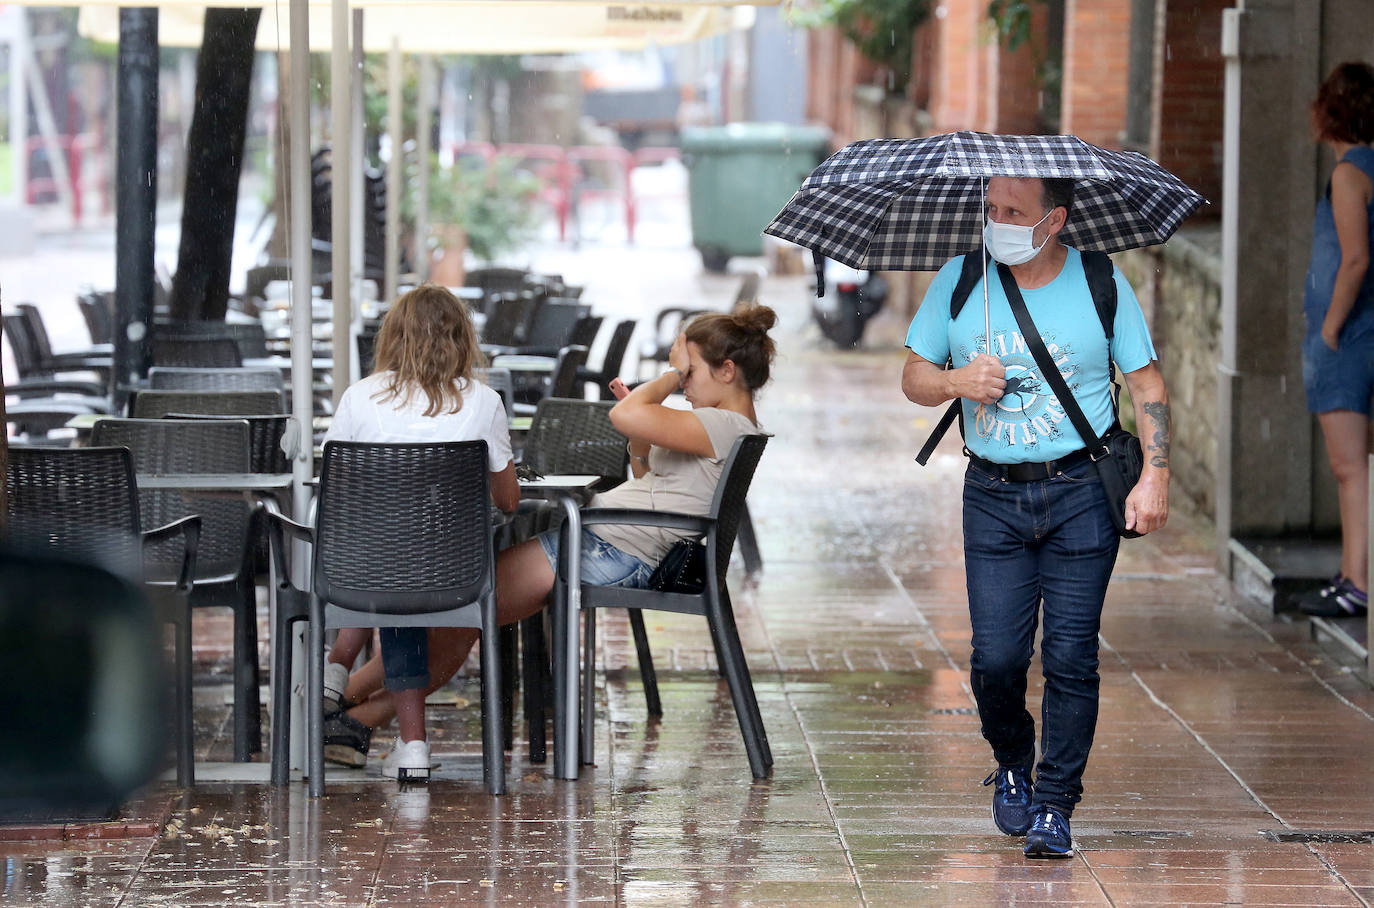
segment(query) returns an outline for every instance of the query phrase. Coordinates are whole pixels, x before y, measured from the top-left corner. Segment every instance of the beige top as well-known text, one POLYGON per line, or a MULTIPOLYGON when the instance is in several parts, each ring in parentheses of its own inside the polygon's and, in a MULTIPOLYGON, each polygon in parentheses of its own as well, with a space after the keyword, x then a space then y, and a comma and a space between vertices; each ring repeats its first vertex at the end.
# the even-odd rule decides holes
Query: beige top
MULTIPOLYGON (((704 516, 708 513, 723 471, 724 462, 739 435, 760 434, 759 427, 743 414, 718 408, 698 408, 691 411, 699 418, 709 437, 716 455, 710 458, 655 446, 650 449, 648 472, 594 498, 591 506, 668 511, 704 516)), ((590 528, 609 543, 651 565, 657 565, 676 541, 691 535, 674 529, 603 524, 590 528)))

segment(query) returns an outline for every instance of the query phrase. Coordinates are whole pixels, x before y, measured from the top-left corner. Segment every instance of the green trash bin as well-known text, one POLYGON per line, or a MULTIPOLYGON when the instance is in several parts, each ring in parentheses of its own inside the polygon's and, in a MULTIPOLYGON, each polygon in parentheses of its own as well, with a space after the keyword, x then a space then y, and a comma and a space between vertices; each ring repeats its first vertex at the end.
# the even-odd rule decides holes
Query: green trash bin
POLYGON ((795 193, 807 175, 829 152, 830 131, 821 127, 798 127, 768 123, 739 123, 718 127, 686 127, 681 132, 681 149, 689 174, 689 194, 693 243, 708 270, 723 271, 732 255, 756 256, 763 254, 762 230, 795 193))

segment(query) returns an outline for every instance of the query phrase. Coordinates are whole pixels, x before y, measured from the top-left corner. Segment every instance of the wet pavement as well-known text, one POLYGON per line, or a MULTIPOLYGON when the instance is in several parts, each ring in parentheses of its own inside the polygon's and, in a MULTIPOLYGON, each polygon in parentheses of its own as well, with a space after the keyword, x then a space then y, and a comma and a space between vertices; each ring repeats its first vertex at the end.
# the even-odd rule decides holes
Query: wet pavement
MULTIPOLYGON (((844 354, 825 348, 805 321, 805 277, 767 278, 760 298, 780 310, 780 358, 759 410, 772 439, 749 496, 765 563, 761 576, 744 578, 738 560, 730 576, 740 627, 776 763, 770 781, 752 782, 735 718, 702 620, 656 612, 646 617, 662 687, 664 718, 647 719, 627 623, 614 612, 600 618, 596 761, 575 783, 551 779, 552 764, 530 765, 520 734, 508 762, 509 796, 493 799, 482 791, 475 673, 439 693, 429 715, 439 775, 428 787, 401 788, 380 778, 375 758, 360 781, 332 781, 326 799, 310 801, 302 786, 203 784, 186 793, 161 782, 124 808, 120 824, 29 830, 43 841, 0 841, 0 905, 439 905, 497 903, 936 905, 954 903, 1367 905, 1374 901, 1374 696, 1340 652, 1311 642, 1305 621, 1251 607, 1215 572, 1211 526, 1177 512, 1164 532, 1124 543, 1102 622, 1102 717, 1074 824, 1076 857, 1064 862, 1027 862, 1018 841, 995 833, 982 780, 992 767, 967 685, 969 641, 958 523, 962 464, 952 432, 928 469, 911 460, 937 412, 907 404, 897 388, 903 353, 891 340, 896 322, 874 325, 879 350, 844 354)), ((592 272, 586 296, 614 314, 690 300, 728 301, 739 278, 700 275, 691 257, 672 253, 627 277, 616 273, 612 251, 582 250, 592 272)), ((198 615, 197 718, 202 759, 228 753, 228 617, 198 615)))

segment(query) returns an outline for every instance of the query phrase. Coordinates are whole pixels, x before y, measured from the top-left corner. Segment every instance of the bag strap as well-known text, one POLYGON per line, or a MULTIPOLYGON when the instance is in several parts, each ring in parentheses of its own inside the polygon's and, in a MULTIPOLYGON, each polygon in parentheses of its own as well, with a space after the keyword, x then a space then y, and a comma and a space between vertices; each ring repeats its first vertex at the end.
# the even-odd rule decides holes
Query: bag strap
MULTIPOLYGON (((964 254, 959 278, 950 298, 950 321, 954 320, 962 309, 972 290, 983 277, 984 263, 980 256, 982 249, 977 249, 964 254)), ((944 435, 957 418, 963 436, 962 401, 957 398, 950 403, 915 459, 920 465, 925 466, 944 435)), ((952 358, 947 358, 945 369, 952 367, 952 358)))
POLYGON ((1094 431, 1045 346, 1044 342, 1027 309, 1018 286, 1008 267, 999 263, 997 269, 1003 288, 1024 340, 1043 376, 1053 390, 1062 407, 1095 460, 1102 450, 1101 437, 1094 431))

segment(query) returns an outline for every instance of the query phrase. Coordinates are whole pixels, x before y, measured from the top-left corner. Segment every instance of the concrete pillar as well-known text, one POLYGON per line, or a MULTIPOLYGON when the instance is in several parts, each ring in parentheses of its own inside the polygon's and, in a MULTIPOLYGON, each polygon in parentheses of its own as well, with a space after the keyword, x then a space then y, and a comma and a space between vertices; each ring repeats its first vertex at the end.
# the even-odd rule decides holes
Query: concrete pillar
POLYGON ((1312 526, 1313 421, 1307 412, 1301 379, 1302 289, 1310 247, 1317 151, 1306 130, 1308 102, 1317 82, 1321 0, 1239 0, 1235 10, 1226 12, 1225 198, 1212 200, 1223 207, 1222 359, 1218 376, 1219 419, 1217 521, 1220 562, 1228 566, 1227 544, 1232 537, 1277 534, 1312 526))

